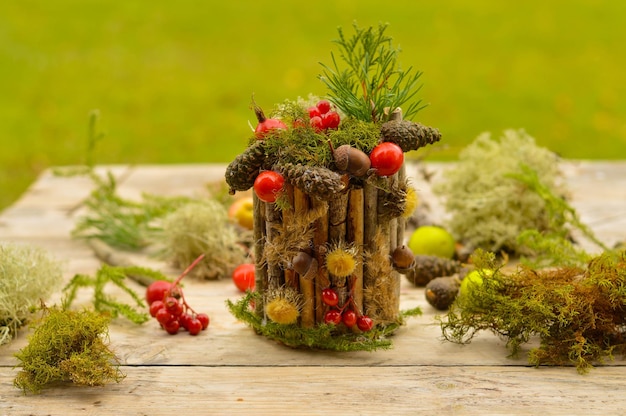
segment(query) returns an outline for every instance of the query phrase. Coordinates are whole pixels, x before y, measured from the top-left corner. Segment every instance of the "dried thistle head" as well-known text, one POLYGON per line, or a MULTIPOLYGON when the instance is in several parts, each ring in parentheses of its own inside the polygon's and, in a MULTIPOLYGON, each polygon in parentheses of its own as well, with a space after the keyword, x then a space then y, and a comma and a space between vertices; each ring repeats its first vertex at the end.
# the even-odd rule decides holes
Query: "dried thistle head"
POLYGON ((419 203, 417 193, 414 187, 410 186, 407 186, 405 196, 405 200, 404 209, 402 213, 402 218, 410 218, 413 214, 419 203))
POLYGON ((299 317, 302 306, 302 302, 300 294, 292 288, 281 287, 271 292, 266 296, 265 308, 265 312, 268 318, 274 322, 286 325, 296 323, 299 317))
POLYGON ((325 262, 326 268, 330 274, 336 277, 347 277, 353 274, 360 261, 358 249, 354 245, 349 245, 342 241, 332 246, 328 251, 326 255, 325 262))

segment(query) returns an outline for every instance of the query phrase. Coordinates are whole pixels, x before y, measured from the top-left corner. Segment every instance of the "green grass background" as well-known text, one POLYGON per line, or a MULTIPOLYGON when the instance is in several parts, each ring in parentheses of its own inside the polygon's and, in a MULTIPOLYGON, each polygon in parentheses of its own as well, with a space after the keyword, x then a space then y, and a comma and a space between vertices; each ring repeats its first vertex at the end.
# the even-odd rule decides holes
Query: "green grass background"
POLYGON ((402 1, 342 0, 313 2, 248 0, 217 1, 209 0, 146 1, 74 0, 2 0, 0 4, 0 209, 15 200, 44 168, 56 165, 77 164, 85 162, 88 115, 94 108, 101 112, 100 126, 108 135, 98 146, 97 163, 195 163, 228 162, 243 149, 250 134, 248 122, 255 122, 249 106, 253 92, 258 104, 267 109, 287 98, 327 93, 319 79, 320 61, 328 63, 339 25, 350 35, 353 21, 364 27, 389 22, 388 33, 403 50, 399 62, 423 71, 421 98, 430 105, 414 119, 439 128, 445 139, 430 151, 429 158, 450 159, 484 130, 497 135, 506 128, 524 128, 542 144, 568 158, 618 159, 626 157, 626 31, 623 24, 626 2, 615 0, 565 0, 512 2, 497 0, 402 1))

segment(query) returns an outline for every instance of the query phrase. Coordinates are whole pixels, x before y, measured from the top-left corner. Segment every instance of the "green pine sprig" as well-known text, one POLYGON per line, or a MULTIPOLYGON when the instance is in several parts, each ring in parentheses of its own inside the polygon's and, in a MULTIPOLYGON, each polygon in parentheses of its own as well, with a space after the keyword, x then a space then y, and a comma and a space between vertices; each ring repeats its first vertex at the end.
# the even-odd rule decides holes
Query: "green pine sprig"
POLYGON ((403 105, 408 104, 403 110, 404 118, 409 119, 424 107, 415 97, 421 86, 417 83, 422 73, 418 71, 412 71, 412 66, 405 70, 400 67, 397 61, 400 49, 393 47, 391 37, 385 35, 386 24, 379 25, 377 29, 370 27, 366 29, 360 28, 354 23, 355 34, 351 37, 346 37, 341 28, 338 29, 339 37, 335 42, 339 47, 339 59, 331 52, 332 66, 320 63, 325 71, 318 77, 330 89, 329 100, 347 115, 365 121, 377 123, 387 121, 392 112, 403 105))

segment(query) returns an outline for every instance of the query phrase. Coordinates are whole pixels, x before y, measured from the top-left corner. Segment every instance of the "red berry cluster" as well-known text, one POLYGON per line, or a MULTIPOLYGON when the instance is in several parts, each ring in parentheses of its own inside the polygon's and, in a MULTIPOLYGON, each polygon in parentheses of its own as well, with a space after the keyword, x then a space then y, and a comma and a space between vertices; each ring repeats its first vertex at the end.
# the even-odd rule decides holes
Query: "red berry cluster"
POLYGON ((339 301, 339 296, 335 289, 329 288, 322 289, 322 301, 331 308, 324 314, 324 323, 338 325, 341 323, 350 328, 355 325, 362 331, 366 332, 372 329, 373 325, 373 320, 366 315, 361 314, 356 310, 352 296, 351 295, 342 307, 338 307, 339 301))
POLYGON ((331 105, 329 101, 325 100, 321 100, 314 106, 310 107, 307 109, 310 119, 310 124, 315 130, 319 132, 330 129, 336 129, 339 125, 341 120, 339 114, 335 111, 331 111, 331 105))
POLYGON ((209 316, 205 313, 197 313, 189 306, 185 300, 182 290, 178 285, 182 279, 205 255, 201 255, 172 283, 161 280, 156 281, 149 285, 146 291, 146 299, 150 307, 150 315, 156 319, 162 328, 172 335, 178 333, 181 328, 187 330, 190 335, 196 335, 209 326, 209 316))

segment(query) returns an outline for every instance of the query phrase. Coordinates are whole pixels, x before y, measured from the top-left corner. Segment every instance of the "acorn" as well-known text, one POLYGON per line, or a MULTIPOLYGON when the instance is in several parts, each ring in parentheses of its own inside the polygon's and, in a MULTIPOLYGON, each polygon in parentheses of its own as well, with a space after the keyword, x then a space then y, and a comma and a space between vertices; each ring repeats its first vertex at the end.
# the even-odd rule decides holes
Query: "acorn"
POLYGON ((362 151, 347 144, 339 146, 337 149, 334 149, 330 141, 329 141, 335 164, 339 170, 350 173, 352 175, 358 177, 364 176, 369 170, 371 166, 371 162, 369 156, 362 151))
POLYGON ((318 261, 306 252, 300 252, 294 256, 291 263, 293 269, 301 276, 305 279, 309 280, 313 279, 318 270, 318 261))
POLYGON ((410 269, 414 266, 415 261, 415 257, 413 253, 406 245, 403 245, 398 247, 393 251, 391 256, 393 265, 396 270, 401 272, 410 269))
POLYGON ((425 288, 425 297, 429 304, 439 310, 447 310, 454 301, 459 293, 460 283, 458 276, 452 275, 453 276, 438 277, 430 281, 425 288))

